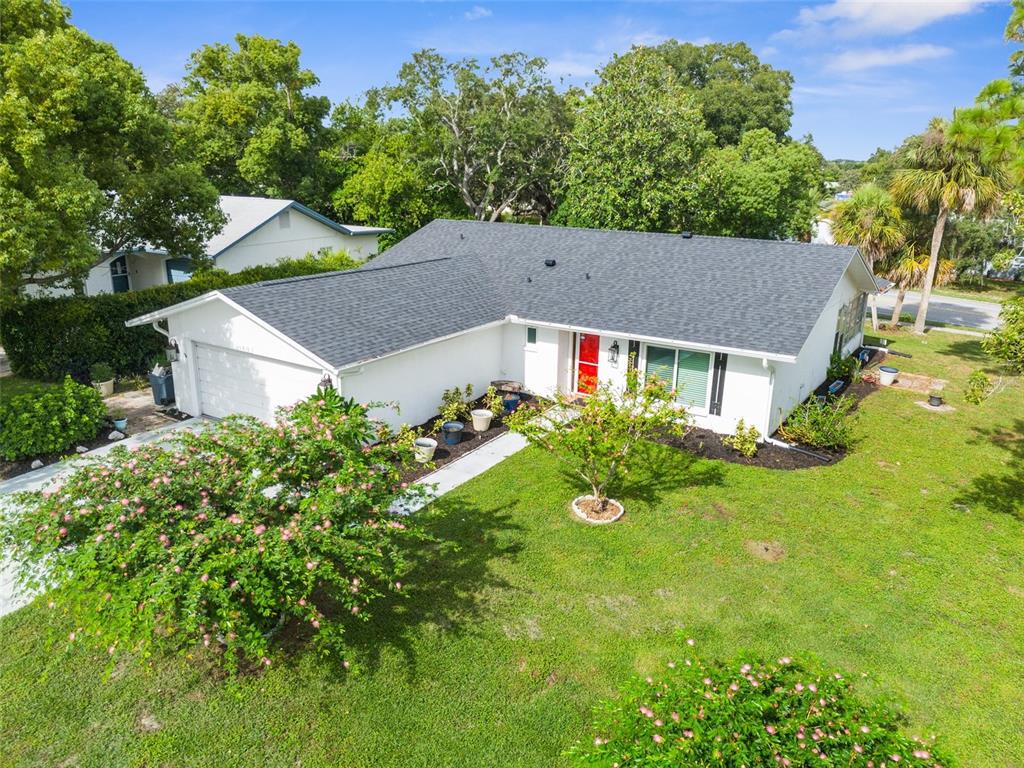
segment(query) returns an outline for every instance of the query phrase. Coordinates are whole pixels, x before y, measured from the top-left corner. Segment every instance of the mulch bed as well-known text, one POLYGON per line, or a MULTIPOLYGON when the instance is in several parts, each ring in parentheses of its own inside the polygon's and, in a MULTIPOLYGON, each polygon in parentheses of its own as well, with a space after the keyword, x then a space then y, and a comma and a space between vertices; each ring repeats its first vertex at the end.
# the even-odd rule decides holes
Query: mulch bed
MULTIPOLYGON (((786 470, 801 469, 833 464, 846 456, 848 451, 796 446, 824 458, 798 451, 762 442, 756 455, 750 458, 744 456, 723 442, 723 436, 703 428, 692 428, 681 438, 663 438, 657 442, 685 451, 701 458, 715 459, 743 465, 786 470)), ((854 411, 865 397, 878 389, 879 385, 869 380, 862 379, 852 385, 848 385, 838 393, 850 395, 854 400, 854 411)), ((772 437, 786 442, 777 431, 772 437)), ((825 392, 830 381, 823 385, 825 392)))
MULTIPOLYGON (((403 476, 403 482, 413 482, 423 477, 507 432, 508 428, 500 416, 493 419, 490 428, 485 432, 477 432, 472 428, 472 419, 466 418, 461 441, 455 445, 447 445, 444 441, 443 433, 432 431, 436 416, 416 428, 423 431, 423 436, 436 440, 438 444, 431 462, 421 465, 417 465, 403 476)), ((520 408, 537 406, 536 399, 525 393, 521 393, 520 408)), ((479 400, 471 404, 470 409, 483 407, 479 400)))
POLYGON ((103 427, 93 440, 79 442, 68 451, 36 456, 14 461, 0 460, 0 480, 7 479, 32 471, 31 464, 37 460, 42 461, 45 466, 79 455, 75 450, 76 445, 81 445, 91 450, 107 445, 114 441, 109 440, 107 435, 116 430, 110 425, 103 427))

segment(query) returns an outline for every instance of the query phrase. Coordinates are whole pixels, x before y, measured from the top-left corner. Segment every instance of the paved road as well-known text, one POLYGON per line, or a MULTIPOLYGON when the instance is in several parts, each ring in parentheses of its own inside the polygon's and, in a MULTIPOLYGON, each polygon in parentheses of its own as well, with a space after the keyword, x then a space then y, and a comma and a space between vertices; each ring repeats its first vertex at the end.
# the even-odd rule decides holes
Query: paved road
MULTIPOLYGON (((1000 304, 990 302, 944 296, 933 294, 930 301, 927 318, 928 322, 939 322, 986 330, 992 330, 998 327, 1000 304)), ((877 297, 880 317, 890 318, 896 299, 895 292, 888 292, 877 297)), ((912 317, 916 317, 920 294, 915 292, 908 292, 902 311, 904 314, 909 313, 912 317)))

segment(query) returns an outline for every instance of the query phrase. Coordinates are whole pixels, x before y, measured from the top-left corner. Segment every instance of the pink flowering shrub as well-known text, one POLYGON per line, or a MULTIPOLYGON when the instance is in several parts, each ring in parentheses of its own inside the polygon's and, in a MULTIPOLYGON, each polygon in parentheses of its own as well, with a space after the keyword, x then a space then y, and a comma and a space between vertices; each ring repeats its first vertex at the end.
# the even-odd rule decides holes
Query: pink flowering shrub
POLYGON ((931 768, 953 764, 929 745, 901 734, 897 727, 899 718, 881 705, 865 703, 855 697, 851 684, 839 673, 813 672, 785 657, 774 662, 703 663, 695 657, 670 663, 662 675, 635 680, 615 699, 597 707, 594 736, 573 746, 569 753, 575 766, 677 766, 681 768, 710 766, 795 768, 829 766, 864 768, 931 768))
POLYGON ((224 650, 221 658, 230 670, 243 661, 269 664, 274 631, 288 622, 303 624, 318 651, 341 654, 346 623, 366 618, 373 600, 400 588, 405 567, 400 540, 420 535, 408 519, 388 511, 397 496, 420 492, 405 487, 400 475, 412 458, 409 446, 400 441, 371 444, 378 426, 367 417, 367 407, 343 399, 331 388, 279 413, 276 427, 245 417, 231 417, 196 433, 184 433, 169 445, 115 450, 106 457, 83 464, 58 490, 20 494, 0 532, 13 553, 25 588, 52 587, 47 599, 70 618, 74 629, 68 640, 94 645, 111 653, 193 648, 198 644, 224 650))

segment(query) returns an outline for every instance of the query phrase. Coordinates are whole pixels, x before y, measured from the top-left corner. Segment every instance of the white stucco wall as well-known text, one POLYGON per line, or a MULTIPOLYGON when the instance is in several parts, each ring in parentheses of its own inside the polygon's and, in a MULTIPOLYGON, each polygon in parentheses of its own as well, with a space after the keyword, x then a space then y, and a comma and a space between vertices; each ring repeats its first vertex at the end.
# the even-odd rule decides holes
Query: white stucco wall
MULTIPOLYGON (((166 266, 167 257, 159 254, 141 253, 133 253, 126 256, 130 287, 131 290, 141 290, 147 288, 167 284, 166 266)), ((108 287, 110 281, 108 268, 108 287)))
MULTIPOLYGON (((722 397, 721 415, 694 414, 694 425, 724 434, 733 434, 740 419, 747 425, 755 425, 763 437, 767 434, 769 415, 770 391, 770 372, 762 365, 762 359, 728 354, 722 397)), ((713 382, 709 378, 709 388, 713 382)))
MULTIPOLYGON (((793 409, 807 398, 825 380, 834 342, 839 312, 842 306, 864 290, 858 286, 848 271, 837 286, 830 301, 816 323, 806 341, 795 363, 772 363, 775 375, 769 434, 775 431, 793 409)), ((847 344, 843 351, 849 353, 862 344, 864 334, 860 331, 847 344)))
POLYGON ((345 250, 352 258, 365 259, 377 253, 377 235, 348 236, 339 232, 297 210, 291 209, 277 215, 220 254, 216 259, 217 267, 233 273, 252 266, 272 264, 287 258, 300 258, 323 248, 345 250))
POLYGON ((403 423, 417 425, 437 415, 443 391, 456 386, 463 387, 468 383, 473 385, 474 397, 482 395, 492 380, 504 377, 501 372, 504 331, 503 326, 490 326, 449 339, 409 350, 394 356, 380 359, 363 365, 361 372, 342 371, 338 385, 342 394, 361 402, 400 401, 401 409, 399 414, 390 409, 380 409, 371 413, 395 427, 403 423))
MULTIPOLYGON (((281 360, 294 365, 322 370, 317 363, 227 304, 219 301, 211 301, 168 318, 168 329, 171 337, 179 343, 180 360, 172 364, 177 408, 192 415, 199 415, 202 411, 197 397, 196 360, 195 342, 251 353, 265 359, 281 360)), ((258 363, 254 363, 250 375, 261 382, 268 399, 279 404, 292 403, 310 393, 288 390, 290 380, 265 375, 258 363)))

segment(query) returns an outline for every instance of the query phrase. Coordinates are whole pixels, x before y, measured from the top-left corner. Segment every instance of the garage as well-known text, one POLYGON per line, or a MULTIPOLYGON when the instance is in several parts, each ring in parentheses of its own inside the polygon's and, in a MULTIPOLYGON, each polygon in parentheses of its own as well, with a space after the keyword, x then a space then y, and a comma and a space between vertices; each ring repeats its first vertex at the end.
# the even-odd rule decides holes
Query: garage
POLYGON ((294 364, 253 354, 196 342, 195 349, 198 399, 201 413, 208 416, 221 417, 234 413, 243 413, 271 422, 277 407, 294 404, 299 393, 306 395, 314 392, 322 376, 321 370, 294 364))

